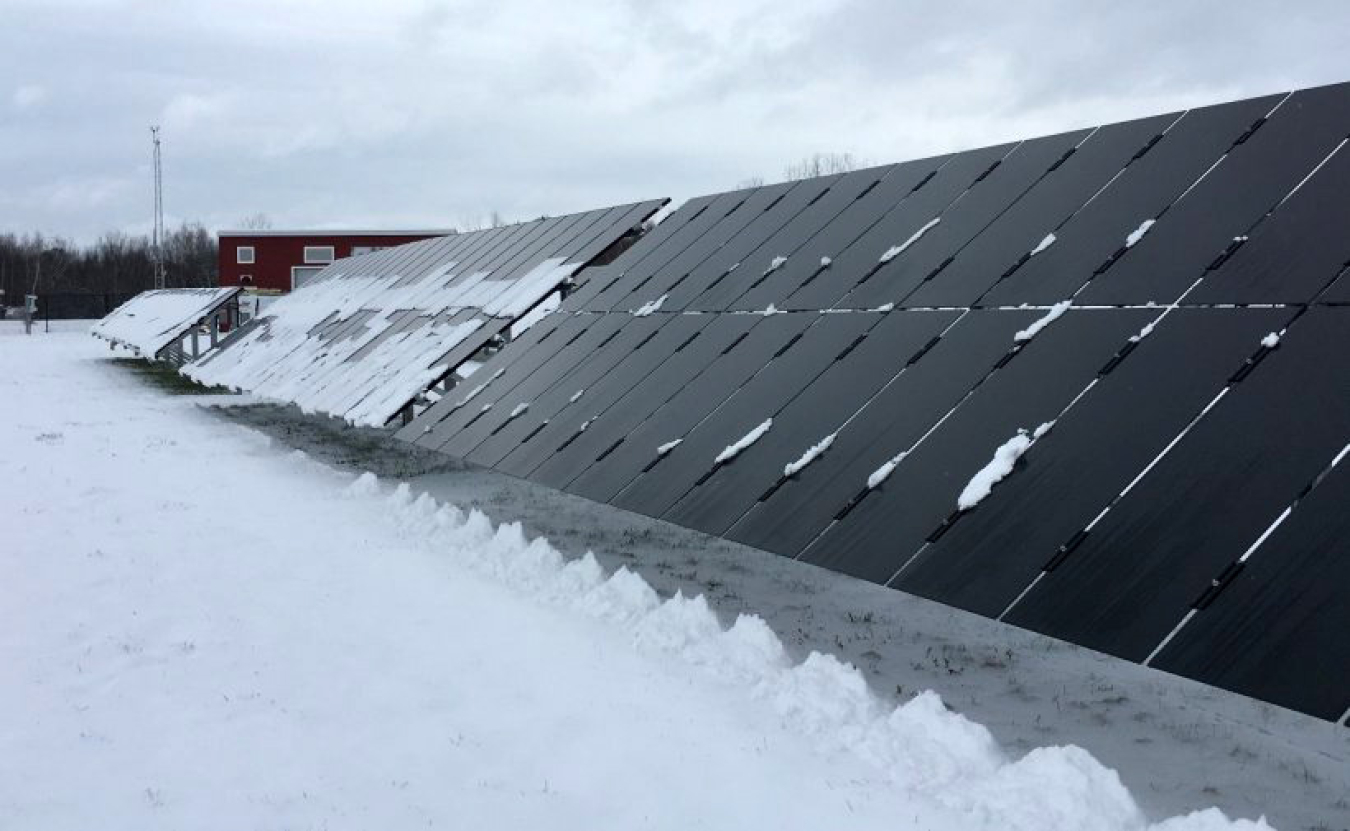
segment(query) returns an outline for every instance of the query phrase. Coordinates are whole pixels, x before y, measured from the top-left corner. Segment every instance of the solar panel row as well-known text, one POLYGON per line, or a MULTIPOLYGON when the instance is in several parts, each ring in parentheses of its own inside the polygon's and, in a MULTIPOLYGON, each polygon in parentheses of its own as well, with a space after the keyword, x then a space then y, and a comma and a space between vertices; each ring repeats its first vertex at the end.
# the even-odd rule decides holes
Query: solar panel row
MULTIPOLYGON (((191 339, 194 328, 213 317, 235 301, 241 289, 228 288, 195 288, 161 289, 142 292, 121 305, 96 323, 89 331, 95 336, 134 350, 143 356, 153 359, 166 358, 168 352, 177 350, 177 344, 186 338, 191 339)), ((207 336, 213 343, 197 346, 218 345, 218 326, 212 325, 207 336)), ((192 346, 188 344, 184 357, 191 359, 192 346)))
POLYGON ((1350 654, 1340 642, 1350 607, 1329 585, 1349 559, 1344 524, 1345 448, 1350 440, 1350 238, 1342 232, 1350 212, 1350 87, 1340 85, 1210 107, 929 159, 692 199, 609 265, 593 269, 569 300, 399 433, 402 438, 548 485, 898 588, 1335 720, 1350 706, 1350 654))
POLYGON ((241 389, 364 425, 381 426, 486 346, 509 334, 510 327, 589 263, 634 232, 665 203, 661 199, 422 241, 336 262, 298 290, 275 302, 265 314, 224 348, 184 370, 198 381, 241 389))

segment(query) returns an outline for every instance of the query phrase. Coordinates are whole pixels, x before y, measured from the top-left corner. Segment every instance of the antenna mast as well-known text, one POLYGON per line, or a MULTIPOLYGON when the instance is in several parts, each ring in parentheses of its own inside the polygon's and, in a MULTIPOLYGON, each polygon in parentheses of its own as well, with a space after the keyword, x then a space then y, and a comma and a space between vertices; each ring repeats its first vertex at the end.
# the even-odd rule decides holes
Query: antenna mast
POLYGON ((153 124, 150 128, 152 138, 153 150, 154 218, 152 243, 153 276, 155 289, 164 289, 166 285, 166 276, 163 252, 164 233, 163 208, 160 127, 153 124))

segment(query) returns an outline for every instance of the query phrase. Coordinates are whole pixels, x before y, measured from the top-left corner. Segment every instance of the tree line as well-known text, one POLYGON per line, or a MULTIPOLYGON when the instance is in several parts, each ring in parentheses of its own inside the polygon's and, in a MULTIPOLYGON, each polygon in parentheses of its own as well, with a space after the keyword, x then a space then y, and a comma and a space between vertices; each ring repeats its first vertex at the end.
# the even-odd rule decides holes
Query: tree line
MULTIPOLYGON (((24 296, 31 293, 41 296, 56 294, 133 294, 153 287, 154 261, 150 238, 114 231, 105 234, 91 244, 77 244, 65 239, 36 232, 24 233, 0 232, 0 289, 4 294, 3 305, 22 306, 24 296)), ((167 287, 209 287, 217 284, 217 238, 200 224, 186 223, 166 232, 163 248, 167 287)))

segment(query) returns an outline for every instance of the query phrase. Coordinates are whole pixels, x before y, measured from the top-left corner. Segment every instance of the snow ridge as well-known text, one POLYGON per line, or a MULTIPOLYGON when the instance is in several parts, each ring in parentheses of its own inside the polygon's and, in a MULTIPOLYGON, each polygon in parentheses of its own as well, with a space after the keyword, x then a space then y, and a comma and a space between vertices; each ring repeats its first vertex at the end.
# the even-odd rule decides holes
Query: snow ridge
POLYGON ((676 439, 660 445, 657 449, 657 453, 659 457, 663 457, 672 451, 682 443, 683 439, 676 439))
MULTIPOLYGON (((729 694, 744 695, 771 708, 789 730, 800 734, 826 755, 847 754, 878 770, 884 779, 920 805, 953 812, 964 818, 963 827, 988 831, 1036 831, 1082 829, 1097 831, 1272 831, 1266 821, 1231 821, 1215 808, 1149 824, 1116 773, 1077 746, 1038 748, 1015 760, 1000 749, 987 729, 948 709, 937 694, 929 690, 894 708, 876 697, 857 668, 815 651, 794 665, 778 636, 757 616, 743 614, 725 628, 702 596, 661 598, 639 575, 623 567, 607 576, 591 552, 569 562, 543 538, 527 539, 519 522, 494 525, 485 514, 439 503, 426 494, 415 497, 405 482, 383 498, 391 532, 471 572, 538 602, 624 630, 637 652, 675 660, 725 686, 729 694)), ((372 473, 364 473, 346 488, 347 499, 379 499, 380 482, 372 473)))
POLYGON ((768 418, 735 443, 725 448, 714 460, 714 464, 720 464, 729 461, 758 440, 769 430, 773 422, 773 418, 768 418))

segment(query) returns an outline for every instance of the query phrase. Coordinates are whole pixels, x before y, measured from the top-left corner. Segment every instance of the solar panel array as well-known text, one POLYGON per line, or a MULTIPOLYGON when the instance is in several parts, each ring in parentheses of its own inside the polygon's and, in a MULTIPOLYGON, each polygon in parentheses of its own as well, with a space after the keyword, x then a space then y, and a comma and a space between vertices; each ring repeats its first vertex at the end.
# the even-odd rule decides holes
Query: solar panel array
POLYGON ((639 229, 666 201, 655 200, 427 240, 337 261, 297 290, 280 299, 223 348, 183 370, 199 382, 244 390, 367 426, 381 426, 493 341, 508 334, 511 326, 583 268, 639 229))
MULTIPOLYGON (((152 359, 168 357, 169 352, 186 352, 190 360, 191 347, 182 350, 178 345, 186 337, 190 339, 193 329, 233 302, 241 290, 237 287, 221 288, 186 288, 153 290, 140 293, 118 307, 91 327, 90 333, 111 343, 132 349, 141 355, 152 359)), ((216 341, 219 333, 214 326, 207 336, 216 341)))
POLYGON ((1229 103, 922 160, 693 199, 613 262, 595 269, 565 303, 398 434, 404 439, 547 485, 890 586, 1327 718, 1340 720, 1350 704, 1348 493, 1350 429, 1350 164, 1350 87, 1342 85, 1229 103))

